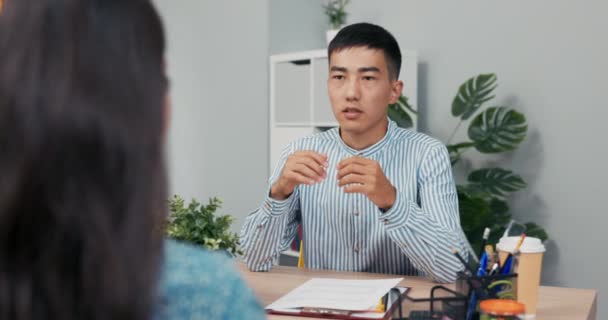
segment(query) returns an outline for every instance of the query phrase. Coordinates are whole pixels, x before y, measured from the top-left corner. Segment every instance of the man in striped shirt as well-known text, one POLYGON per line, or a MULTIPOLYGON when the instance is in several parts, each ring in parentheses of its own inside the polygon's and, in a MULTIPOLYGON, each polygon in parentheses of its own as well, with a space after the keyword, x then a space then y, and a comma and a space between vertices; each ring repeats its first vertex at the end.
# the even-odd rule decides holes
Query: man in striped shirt
POLYGON ((366 22, 343 27, 328 47, 329 67, 328 92, 334 114, 339 124, 338 128, 296 140, 286 147, 270 179, 268 195, 261 206, 247 217, 241 233, 241 241, 245 254, 244 259, 251 270, 266 271, 277 261, 280 253, 288 248, 301 223, 303 229, 304 259, 307 268, 373 272, 409 275, 424 274, 439 282, 453 282, 464 267, 450 251, 455 247, 466 257, 467 244, 459 222, 458 203, 448 152, 443 144, 429 136, 399 127, 387 118, 387 107, 400 97, 403 85, 398 79, 401 62, 400 49, 394 37, 381 27, 366 22))

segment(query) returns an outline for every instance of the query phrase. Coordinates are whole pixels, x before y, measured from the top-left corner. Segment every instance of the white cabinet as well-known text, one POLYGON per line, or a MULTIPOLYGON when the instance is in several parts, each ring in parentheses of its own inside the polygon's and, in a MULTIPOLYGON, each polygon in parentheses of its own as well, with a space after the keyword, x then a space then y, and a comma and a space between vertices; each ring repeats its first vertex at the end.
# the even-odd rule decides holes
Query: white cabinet
MULTIPOLYGON (((330 104, 327 91, 328 68, 327 53, 326 49, 272 55, 270 59, 270 153, 269 174, 277 163, 281 152, 286 145, 297 138, 337 126, 330 104)), ((404 93, 408 98, 411 105, 417 106, 417 56, 415 51, 404 50, 402 54, 402 65, 399 78, 404 82, 404 93)))

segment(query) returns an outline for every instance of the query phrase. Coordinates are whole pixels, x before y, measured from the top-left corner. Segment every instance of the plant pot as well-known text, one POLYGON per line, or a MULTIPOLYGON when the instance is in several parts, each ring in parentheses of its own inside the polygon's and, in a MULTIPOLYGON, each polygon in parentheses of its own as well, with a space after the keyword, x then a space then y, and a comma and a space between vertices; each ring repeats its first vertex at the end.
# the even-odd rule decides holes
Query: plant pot
POLYGON ((326 33, 326 42, 328 46, 329 44, 337 34, 340 30, 341 28, 339 29, 335 29, 327 30, 326 33))

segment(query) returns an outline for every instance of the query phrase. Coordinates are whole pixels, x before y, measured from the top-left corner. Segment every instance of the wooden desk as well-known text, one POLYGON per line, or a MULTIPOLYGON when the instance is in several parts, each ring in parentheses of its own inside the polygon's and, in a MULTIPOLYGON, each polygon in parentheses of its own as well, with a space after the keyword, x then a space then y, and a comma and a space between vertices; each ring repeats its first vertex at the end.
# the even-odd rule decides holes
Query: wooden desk
MULTIPOLYGON (((270 272, 249 272, 244 264, 239 263, 238 267, 249 286, 252 287, 263 306, 271 303, 294 288, 314 277, 319 277, 347 279, 365 279, 394 278, 395 275, 374 274, 370 273, 340 272, 320 270, 299 269, 292 267, 275 266, 270 272)), ((542 286, 539 291, 540 296, 536 320, 585 319, 591 320, 596 319, 597 299, 597 291, 593 290, 576 289, 542 286)), ((404 281, 400 285, 412 288, 410 295, 415 298, 429 298, 431 287, 436 284, 424 278, 416 277, 405 277, 404 281)), ((313 319, 295 317, 270 315, 269 319, 279 320, 296 319, 313 319)))

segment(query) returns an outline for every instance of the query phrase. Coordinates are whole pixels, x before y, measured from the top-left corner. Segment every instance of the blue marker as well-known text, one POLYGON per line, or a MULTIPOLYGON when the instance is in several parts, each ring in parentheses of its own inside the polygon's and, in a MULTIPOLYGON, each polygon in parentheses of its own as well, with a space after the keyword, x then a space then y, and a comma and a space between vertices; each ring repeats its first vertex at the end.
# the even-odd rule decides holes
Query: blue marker
MULTIPOLYGON (((467 310, 466 320, 471 320, 475 311, 477 303, 477 299, 476 296, 475 291, 472 291, 468 309, 467 310)), ((482 276, 486 275, 486 271, 488 262, 488 256, 485 250, 482 254, 481 259, 480 257, 479 267, 476 274, 478 276, 482 276)))
POLYGON ((486 271, 488 262, 488 256, 486 252, 484 251, 480 259, 479 267, 477 271, 477 276, 482 276, 486 275, 486 271))
POLYGON ((507 274, 511 273, 513 257, 512 255, 509 255, 506 260, 501 270, 501 274, 507 274))

